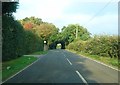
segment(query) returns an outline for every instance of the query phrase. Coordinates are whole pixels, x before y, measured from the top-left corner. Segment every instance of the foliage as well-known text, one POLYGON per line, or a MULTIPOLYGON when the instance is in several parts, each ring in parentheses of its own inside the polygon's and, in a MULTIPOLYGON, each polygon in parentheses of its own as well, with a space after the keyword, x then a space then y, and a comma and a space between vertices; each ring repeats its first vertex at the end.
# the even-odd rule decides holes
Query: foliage
POLYGON ((42 51, 43 49, 43 40, 33 33, 31 31, 27 30, 25 32, 25 42, 24 46, 25 44, 24 49, 27 49, 25 50, 26 54, 32 53, 38 51, 42 51))
POLYGON ((23 25, 23 26, 25 30, 29 30, 36 29, 36 26, 41 25, 39 24, 43 23, 42 19, 38 18, 36 18, 32 16, 32 17, 27 18, 29 17, 27 17, 21 20, 18 21, 23 25))
MULTIPOLYGON (((3 61, 10 60, 21 56, 27 53, 31 53, 37 51, 43 50, 43 40, 39 37, 36 35, 31 31, 24 30, 22 25, 21 25, 19 21, 13 19, 15 18, 12 16, 12 12, 15 12, 18 4, 16 3, 3 3, 3 8, 6 8, 3 10, 2 21, 2 28, 3 26, 2 31, 2 57, 3 61)), ((35 23, 37 23, 36 21, 35 23)))
POLYGON ((84 40, 86 40, 90 38, 90 34, 87 30, 87 29, 77 24, 71 24, 66 27, 64 26, 62 29, 62 40, 63 38, 66 42, 66 44, 68 44, 72 42, 76 39, 76 34, 77 32, 77 39, 84 40), (75 31, 77 30, 78 32, 75 31))
POLYGON ((76 51, 82 52, 83 50, 83 52, 88 53, 92 55, 96 55, 109 57, 114 58, 112 57, 117 58, 118 58, 119 54, 119 48, 118 47, 120 46, 118 46, 120 42, 118 44, 118 36, 114 36, 104 35, 97 36, 99 35, 95 35, 94 37, 86 41, 84 41, 78 40, 73 42, 68 45, 68 49, 72 49, 76 51))
POLYGON ((2 15, 12 15, 13 12, 16 12, 16 10, 18 6, 18 2, 11 2, 13 3, 7 2, 3 2, 2 5, 2 15))
POLYGON ((33 24, 29 22, 30 23, 25 23, 24 26, 25 29, 28 30, 33 28, 33 24))
POLYGON ((32 16, 28 18, 29 17, 27 17, 19 21, 23 24, 21 25, 23 25, 28 22, 30 22, 34 24, 35 25, 41 25, 39 24, 43 23, 42 19, 34 17, 35 16, 32 16))
POLYGON ((54 37, 56 33, 57 35, 58 31, 59 30, 55 27, 56 26, 50 23, 43 23, 38 26, 37 27, 35 30, 36 30, 36 34, 44 40, 46 40, 48 43, 48 39, 49 41, 51 36, 52 39, 54 34, 54 37))
POLYGON ((118 69, 120 66, 120 60, 119 62, 117 58, 103 57, 102 57, 98 55, 92 55, 88 53, 75 51, 73 50, 67 50, 75 53, 76 53, 82 56, 83 56, 96 60, 104 63, 118 69))
POLYGON ((30 18, 26 17, 25 19, 19 20, 21 24, 22 24, 26 31, 27 30, 32 31, 32 32, 38 36, 40 36, 38 37, 44 40, 48 42, 46 43, 51 47, 56 48, 54 47, 55 45, 55 41, 56 43, 57 37, 56 36, 58 32, 58 28, 54 27, 56 26, 51 23, 43 22, 42 19, 33 17, 28 17, 30 18))
POLYGON ((64 26, 63 25, 62 32, 57 33, 59 32, 55 33, 57 34, 51 35, 49 39, 50 39, 50 44, 51 42, 50 47, 50 48, 55 49, 56 49, 57 44, 60 43, 61 43, 62 47, 61 45, 62 49, 65 49, 65 45, 67 45, 75 40, 76 38, 76 29, 78 29, 78 38, 76 39, 84 40, 86 40, 90 38, 90 33, 86 30, 88 29, 84 28, 81 26, 77 24, 71 24, 66 27, 64 26))
POLYGON ((22 25, 11 16, 12 17, 8 16, 10 17, 6 16, 3 16, 3 28, 2 33, 3 39, 2 43, 3 41, 3 53, 2 51, 3 60, 8 60, 19 57, 27 53, 27 54, 30 53, 41 50, 43 50, 43 40, 38 37, 37 35, 33 34, 33 32, 29 31, 26 30, 26 32, 23 28, 22 25), (6 22, 7 20, 7 24, 6 22))
POLYGON ((3 55, 2 53, 3 57, 3 60, 5 60, 13 57, 20 56, 23 54, 22 46, 23 42, 24 42, 22 36, 23 38, 24 31, 22 27, 18 22, 14 20, 14 18, 10 16, 11 17, 5 16, 4 15, 2 21, 3 19, 3 27, 2 31, 3 41, 2 39, 3 45, 3 50, 2 48, 3 52, 2 50, 3 55), (7 20, 7 24, 6 22, 7 20), (21 35, 21 39, 20 37, 21 35))

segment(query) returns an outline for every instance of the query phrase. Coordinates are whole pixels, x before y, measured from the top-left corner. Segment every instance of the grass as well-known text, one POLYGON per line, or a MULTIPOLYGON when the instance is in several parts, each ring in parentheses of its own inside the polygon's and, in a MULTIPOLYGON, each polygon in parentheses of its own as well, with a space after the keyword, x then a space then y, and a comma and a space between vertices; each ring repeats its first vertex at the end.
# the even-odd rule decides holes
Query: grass
POLYGON ((2 65, 2 81, 6 80, 8 78, 16 73, 30 64, 36 60, 37 60, 37 58, 33 56, 23 56, 21 57, 20 57, 16 59, 9 61, 3 62, 2 65))
POLYGON ((31 54, 28 56, 23 56, 13 60, 4 62, 2 64, 2 79, 3 81, 7 79, 8 78, 21 70, 36 60, 37 60, 37 57, 34 57, 34 55, 42 55, 47 53, 47 51, 37 51, 39 52, 35 52, 31 54))
POLYGON ((69 51, 80 55, 86 57, 99 61, 113 67, 117 69, 118 69, 119 66, 120 68, 120 60, 118 63, 118 59, 114 58, 106 57, 95 55, 91 55, 87 53, 74 51, 75 50, 67 50, 69 51))
POLYGON ((39 52, 35 52, 30 55, 39 55, 46 54, 48 52, 46 51, 37 51, 39 52))

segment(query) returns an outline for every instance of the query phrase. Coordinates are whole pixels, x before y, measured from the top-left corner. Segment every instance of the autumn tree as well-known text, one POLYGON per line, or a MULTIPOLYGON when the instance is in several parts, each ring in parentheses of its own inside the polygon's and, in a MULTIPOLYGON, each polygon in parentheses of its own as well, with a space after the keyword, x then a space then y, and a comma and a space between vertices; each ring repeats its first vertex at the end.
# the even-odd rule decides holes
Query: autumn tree
POLYGON ((18 21, 23 25, 23 27, 27 30, 32 30, 36 28, 36 27, 42 23, 43 23, 42 19, 38 18, 36 18, 33 16, 31 17, 27 18, 29 17, 27 17, 21 20, 18 21))
POLYGON ((29 30, 33 28, 33 24, 29 22, 24 24, 24 28, 27 30, 29 30))
POLYGON ((58 32, 58 28, 54 27, 56 26, 51 23, 43 23, 41 24, 38 26, 37 26, 36 30, 36 34, 44 40, 48 41, 49 39, 50 41, 50 37, 54 35, 55 36, 58 32))
POLYGON ((57 36, 56 36, 59 30, 58 31, 58 27, 57 29, 56 26, 54 24, 46 22, 43 22, 42 19, 33 17, 27 17, 24 19, 18 21, 23 25, 23 26, 25 30, 28 30, 32 32, 40 38, 45 41, 47 41, 48 46, 49 45, 54 43, 55 41, 56 39, 57 41, 57 36))
MULTIPOLYGON (((25 24, 23 20, 23 23, 22 23, 21 24, 19 20, 15 20, 12 14, 14 12, 16 12, 16 9, 18 5, 18 3, 12 2, 13 3, 7 2, 3 2, 2 9, 3 7, 2 14, 2 60, 4 61, 9 60, 20 57, 25 54, 29 54, 33 52, 43 50, 43 40, 33 33, 33 32, 29 30, 25 30, 23 29, 23 25, 24 23, 24 25, 27 29, 31 29, 36 26, 34 26, 35 23, 35 25, 40 23, 41 22, 38 18, 36 22, 33 17, 31 20, 32 22, 27 21, 27 18, 25 24), (34 24, 33 22, 34 20, 34 24)), ((22 19, 21 21, 22 22, 22 19)))

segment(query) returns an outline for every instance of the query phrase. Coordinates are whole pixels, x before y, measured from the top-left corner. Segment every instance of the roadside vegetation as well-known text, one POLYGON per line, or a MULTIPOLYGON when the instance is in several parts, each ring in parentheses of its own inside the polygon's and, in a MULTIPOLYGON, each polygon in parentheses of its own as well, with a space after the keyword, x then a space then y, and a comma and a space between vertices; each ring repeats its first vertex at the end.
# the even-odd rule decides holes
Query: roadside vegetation
POLYGON ((2 11, 2 46, 2 69, 0 69, 0 74, 2 70, 2 80, 4 80, 13 75, 17 72, 21 70, 25 67, 30 64, 36 60, 37 60, 37 58, 31 55, 32 56, 22 56, 25 55, 34 54, 39 55, 48 53, 46 52, 48 51, 43 51, 44 45, 44 40, 48 42, 49 42, 49 38, 53 33, 54 35, 58 32, 58 28, 55 27, 52 23, 44 22, 43 23, 42 19, 33 17, 26 17, 25 19, 19 20, 15 20, 13 13, 17 11, 16 10, 18 7, 19 3, 15 2, 11 3, 7 2, 3 2, 2 5, 3 10, 2 11), (45 29, 47 30, 44 30, 45 29))
POLYGON ((3 2, 2 5, 3 10, 2 11, 2 60, 3 66, 2 70, 3 74, 3 80, 7 79, 9 77, 25 67, 36 60, 38 58, 31 56, 22 56, 25 55, 37 55, 46 54, 47 52, 48 51, 43 51, 44 49, 44 41, 46 41, 46 45, 47 45, 49 49, 54 49, 58 48, 71 50, 76 52, 82 55, 88 56, 89 57, 100 61, 113 66, 117 67, 119 66, 120 68, 120 60, 118 63, 119 50, 120 52, 119 46, 120 42, 118 40, 118 36, 114 35, 96 35, 92 37, 90 32, 85 28, 84 27, 79 25, 80 24, 70 24, 67 26, 63 26, 63 29, 62 27, 61 32, 59 32, 59 28, 57 28, 54 24, 42 21, 42 19, 41 18, 37 18, 33 16, 24 18, 24 19, 19 20, 15 20, 13 13, 17 11, 16 10, 18 7, 19 3, 15 2, 15 3, 3 2), (60 44, 58 47, 57 44, 60 44))
POLYGON ((38 36, 34 34, 32 30, 25 30, 24 28, 19 21, 15 20, 12 14, 14 12, 16 12, 16 7, 17 9, 18 4, 17 2, 13 3, 6 2, 1 4, 3 4, 2 21, 2 38, 3 36, 2 43, 2 60, 5 61, 6 61, 18 58, 22 56, 23 55, 32 53, 38 51, 42 51, 43 49, 43 42, 42 38, 41 38, 38 36))
POLYGON ((2 79, 3 81, 10 77, 11 76, 15 74, 29 65, 38 59, 38 57, 33 56, 36 55, 42 55, 47 54, 47 51, 39 51, 35 52, 31 54, 22 56, 15 59, 10 60, 8 61, 4 61, 2 64, 2 79))
POLYGON ((113 36, 107 35, 95 35, 95 36, 90 38, 89 40, 85 41, 80 40, 76 40, 68 45, 67 48, 67 49, 76 51, 77 53, 82 55, 87 56, 91 58, 102 62, 116 67, 120 67, 120 61, 118 61, 119 53, 119 47, 118 49, 120 42, 118 42, 118 36, 112 35, 113 36))
POLYGON ((13 75, 21 70, 30 64, 37 60, 37 58, 33 56, 24 56, 20 57, 16 59, 8 61, 3 62, 2 65, 2 81, 3 81, 13 75))
POLYGON ((74 50, 70 50, 66 49, 66 50, 77 54, 83 57, 87 57, 92 59, 95 60, 99 61, 100 62, 113 67, 117 69, 118 69, 119 66, 120 68, 120 60, 119 63, 117 58, 103 57, 102 57, 98 55, 92 55, 88 53, 80 52, 74 50))
POLYGON ((47 54, 48 51, 38 51, 36 52, 35 52, 29 55, 42 55, 47 54))

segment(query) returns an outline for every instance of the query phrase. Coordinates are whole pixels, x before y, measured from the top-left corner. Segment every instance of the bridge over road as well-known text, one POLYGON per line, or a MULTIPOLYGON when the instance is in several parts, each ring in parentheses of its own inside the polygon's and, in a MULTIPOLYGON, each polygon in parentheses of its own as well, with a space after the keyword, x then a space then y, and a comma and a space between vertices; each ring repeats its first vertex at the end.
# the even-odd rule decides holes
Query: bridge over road
POLYGON ((85 83, 87 85, 90 83, 118 83, 118 71, 110 68, 101 64, 84 57, 80 56, 62 49, 58 49, 56 50, 50 50, 47 54, 42 57, 40 57, 38 61, 33 64, 26 69, 21 72, 5 82, 3 83, 85 83))

